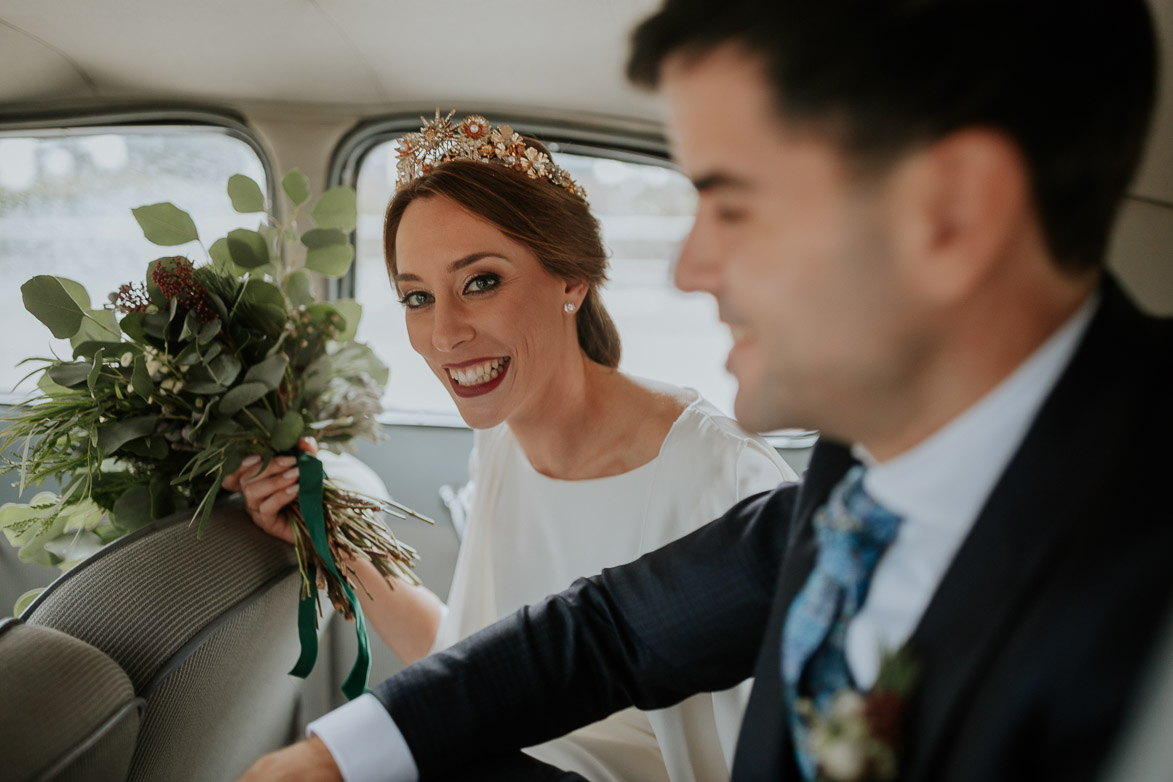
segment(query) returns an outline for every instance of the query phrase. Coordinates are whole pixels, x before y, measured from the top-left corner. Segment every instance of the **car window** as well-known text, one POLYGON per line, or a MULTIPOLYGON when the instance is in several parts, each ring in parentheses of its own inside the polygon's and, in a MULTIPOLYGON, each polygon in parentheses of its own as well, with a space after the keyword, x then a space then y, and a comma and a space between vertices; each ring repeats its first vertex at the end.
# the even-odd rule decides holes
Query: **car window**
MULTIPOLYGON (((0 273, 11 282, 0 294, 0 392, 12 393, 18 380, 36 366, 16 364, 29 356, 71 355, 67 340, 56 340, 22 305, 20 283, 40 273, 75 279, 88 289, 93 307, 103 306, 107 295, 124 282, 140 281, 146 262, 169 253, 187 255, 197 262, 207 261, 206 249, 195 244, 163 249, 145 240, 131 208, 168 200, 190 213, 207 243, 237 227, 256 228, 257 216, 235 213, 224 187, 230 174, 247 174, 268 191, 265 167, 253 145, 221 128, 192 126, 151 126, 147 127, 90 127, 51 131, 12 131, 0 133, 0 273)), ((14 392, 23 396, 35 390, 28 381, 14 392)))
MULTIPOLYGON (((730 341, 729 333, 718 321, 715 303, 707 294, 684 294, 672 286, 671 261, 689 229, 696 206, 695 191, 685 176, 649 156, 639 161, 609 156, 606 150, 559 151, 553 144, 556 161, 586 190, 593 212, 601 223, 604 242, 610 253, 610 281, 602 291, 604 303, 618 326, 622 341, 621 369, 628 373, 694 388, 724 411, 731 412, 736 382, 722 369, 730 341)), ((455 404, 408 342, 402 310, 394 296, 386 272, 381 241, 384 210, 394 190, 396 157, 393 138, 372 147, 358 166, 356 187, 360 214, 356 238, 355 297, 364 307, 358 338, 368 342, 392 369, 384 405, 400 422, 459 423, 455 404)))

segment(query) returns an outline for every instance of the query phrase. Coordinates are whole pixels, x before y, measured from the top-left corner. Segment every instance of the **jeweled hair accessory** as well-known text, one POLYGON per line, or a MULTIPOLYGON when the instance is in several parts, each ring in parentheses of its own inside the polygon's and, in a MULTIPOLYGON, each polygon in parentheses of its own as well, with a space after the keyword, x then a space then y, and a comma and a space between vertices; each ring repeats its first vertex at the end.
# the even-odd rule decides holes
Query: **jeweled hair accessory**
POLYGON ((435 119, 429 121, 421 116, 423 124, 419 132, 405 134, 398 142, 397 187, 401 187, 431 172, 437 165, 454 160, 467 159, 501 166, 524 173, 531 179, 544 179, 586 201, 585 191, 545 153, 526 144, 525 140, 507 124, 492 128, 483 116, 471 115, 454 124, 452 120, 454 110, 442 118, 437 108, 435 119))

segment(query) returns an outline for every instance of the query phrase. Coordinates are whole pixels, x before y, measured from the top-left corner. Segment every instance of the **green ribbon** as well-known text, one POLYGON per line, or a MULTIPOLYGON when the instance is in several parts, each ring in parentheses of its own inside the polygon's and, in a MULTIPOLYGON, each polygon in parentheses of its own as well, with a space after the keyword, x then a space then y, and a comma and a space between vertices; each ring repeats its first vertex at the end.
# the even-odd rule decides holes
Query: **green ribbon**
MULTIPOLYGON (((308 453, 301 452, 298 458, 299 480, 299 506, 314 548, 332 576, 340 582, 354 614, 358 651, 355 663, 341 689, 349 701, 366 692, 371 664, 369 640, 361 607, 353 591, 339 573, 328 546, 323 513, 323 482, 325 477, 322 462, 308 453)), ((318 650, 318 639, 316 625, 316 568, 307 562, 307 573, 311 586, 310 594, 302 596, 299 604, 298 619, 301 654, 290 674, 304 679, 313 670, 318 650)))

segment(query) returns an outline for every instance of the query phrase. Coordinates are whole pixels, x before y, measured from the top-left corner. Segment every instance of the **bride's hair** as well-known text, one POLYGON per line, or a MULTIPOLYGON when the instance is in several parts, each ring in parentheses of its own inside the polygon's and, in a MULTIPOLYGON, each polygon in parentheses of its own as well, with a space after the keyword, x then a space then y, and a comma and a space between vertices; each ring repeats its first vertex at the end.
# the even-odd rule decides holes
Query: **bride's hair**
MULTIPOLYGON (((384 228, 384 248, 386 263, 393 281, 398 272, 395 251, 395 240, 405 209, 416 198, 443 196, 492 224, 506 235, 528 247, 546 271, 561 279, 587 282, 588 291, 576 316, 577 334, 580 347, 593 362, 612 368, 619 366, 620 341, 617 329, 601 302, 598 288, 606 280, 607 260, 598 223, 584 200, 558 186, 503 167, 472 160, 454 160, 436 166, 434 170, 401 187, 387 206, 384 228)), ((546 151, 539 142, 526 138, 527 145, 546 151)))

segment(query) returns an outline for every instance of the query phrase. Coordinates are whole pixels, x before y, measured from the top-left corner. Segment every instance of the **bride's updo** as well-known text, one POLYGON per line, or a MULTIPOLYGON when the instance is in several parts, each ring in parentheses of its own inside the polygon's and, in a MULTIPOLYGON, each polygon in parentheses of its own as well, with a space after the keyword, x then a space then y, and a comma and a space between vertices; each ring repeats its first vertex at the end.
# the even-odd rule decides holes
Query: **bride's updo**
MULTIPOLYGON (((620 356, 620 341, 617 329, 601 302, 598 288, 606 280, 607 260, 600 234, 599 224, 582 198, 557 185, 502 166, 466 159, 457 159, 437 165, 428 173, 400 186, 387 208, 384 227, 384 247, 386 262, 392 278, 397 274, 395 241, 403 214, 409 204, 419 198, 443 196, 490 223, 506 235, 528 247, 546 271, 562 280, 588 282, 588 291, 575 317, 579 346, 591 360, 606 367, 617 368, 620 356)), ((525 145, 547 152, 541 143, 525 137, 525 145)))

